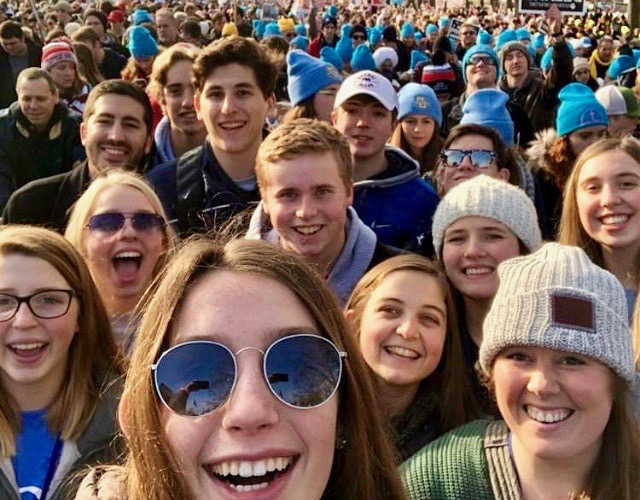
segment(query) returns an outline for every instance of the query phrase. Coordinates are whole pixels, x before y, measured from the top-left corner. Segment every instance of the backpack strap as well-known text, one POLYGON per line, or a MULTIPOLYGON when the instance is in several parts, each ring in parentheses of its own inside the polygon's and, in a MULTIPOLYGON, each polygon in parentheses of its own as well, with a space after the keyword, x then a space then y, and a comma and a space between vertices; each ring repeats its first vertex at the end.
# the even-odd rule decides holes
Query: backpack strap
POLYGON ((490 479, 496 500, 523 500, 517 474, 511 459, 508 443, 508 437, 509 431, 504 421, 499 420, 490 422, 485 430, 484 445, 490 479))

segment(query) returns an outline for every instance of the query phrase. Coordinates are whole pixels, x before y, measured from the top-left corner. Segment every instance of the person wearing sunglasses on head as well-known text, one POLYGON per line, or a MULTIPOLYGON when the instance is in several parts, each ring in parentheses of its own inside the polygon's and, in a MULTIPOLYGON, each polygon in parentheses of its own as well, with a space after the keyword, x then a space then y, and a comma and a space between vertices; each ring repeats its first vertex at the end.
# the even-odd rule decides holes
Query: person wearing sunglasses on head
POLYGON ((124 450, 116 419, 117 405, 122 386, 119 380, 122 370, 105 308, 82 256, 61 235, 43 228, 16 225, 0 228, 0 429, 0 499, 29 499, 66 500, 74 497, 79 481, 78 472, 86 467, 115 460, 124 450))
MULTIPOLYGON (((499 72, 499 59, 493 48, 487 45, 476 44, 466 51, 462 63, 462 72, 465 85, 464 91, 460 97, 452 99, 443 105, 443 123, 441 129, 443 136, 447 136, 453 127, 460 123, 464 113, 463 109, 466 101, 475 91, 482 89, 496 89, 499 72)), ((507 109, 514 125, 514 133, 515 143, 524 148, 534 137, 533 131, 530 120, 525 111, 521 106, 511 101, 507 101, 507 109)))
POLYGON ((124 466, 108 468, 102 476, 96 471, 85 478, 77 499, 104 498, 110 485, 122 488, 129 500, 156 498, 196 499, 239 498, 318 499, 322 498, 401 499, 406 497, 393 462, 393 452, 377 412, 371 382, 338 305, 322 278, 297 256, 259 241, 235 240, 222 247, 204 237, 185 244, 167 268, 153 296, 147 302, 118 416, 130 449, 124 466))
POLYGON ((533 203, 523 190, 502 180, 482 174, 457 185, 443 197, 434 216, 433 225, 433 243, 437 258, 443 265, 458 307, 458 325, 466 366, 473 383, 472 387, 484 410, 483 414, 495 414, 495 408, 486 388, 478 379, 475 367, 478 356, 478 349, 482 342, 482 325, 498 287, 497 267, 502 261, 537 250, 542 241, 535 208, 533 203))
POLYGON ((64 235, 85 258, 110 316, 116 341, 128 352, 137 325, 138 317, 134 312, 137 304, 153 280, 168 260, 173 250, 175 234, 171 226, 167 224, 166 217, 159 199, 144 179, 132 173, 114 170, 95 180, 75 205, 64 235))

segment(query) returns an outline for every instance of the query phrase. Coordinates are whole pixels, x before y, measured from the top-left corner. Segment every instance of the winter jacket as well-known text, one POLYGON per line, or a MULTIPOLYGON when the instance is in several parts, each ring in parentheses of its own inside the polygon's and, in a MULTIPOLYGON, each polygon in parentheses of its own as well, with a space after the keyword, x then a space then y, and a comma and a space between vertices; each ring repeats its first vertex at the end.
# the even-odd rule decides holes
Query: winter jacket
MULTIPOLYGON (((348 210, 346 226, 346 239, 340 254, 334 263, 332 268, 327 277, 327 282, 342 305, 346 304, 353 290, 360 279, 368 270, 384 260, 401 253, 401 251, 379 243, 375 233, 361 221, 351 206, 348 210)), ((246 238, 266 240, 280 247, 280 237, 270 225, 269 217, 264 213, 262 202, 261 201, 252 216, 246 238)))
POLYGON ((432 220, 439 198, 434 188, 420 177, 419 164, 402 150, 388 145, 385 153, 389 168, 372 178, 354 183, 355 187, 353 207, 362 221, 376 233, 378 240, 385 244, 429 256, 433 255, 431 231, 432 220))
POLYGON ((529 75, 521 87, 515 88, 510 88, 507 83, 507 76, 503 75, 499 82, 499 88, 508 94, 511 102, 515 103, 524 109, 529 117, 531 124, 534 133, 553 126, 554 114, 559 103, 558 94, 566 85, 572 82, 573 60, 567 44, 563 42, 559 42, 553 45, 553 64, 550 72, 546 80, 538 70, 530 70, 529 75))
MULTIPOLYGON (((0 109, 9 107, 13 102, 17 101, 16 84, 17 78, 13 76, 9 55, 1 48, 0 49, 0 83, 0 109)), ((27 38, 25 38, 27 49, 27 67, 40 67, 42 55, 42 48, 27 38)))
MULTIPOLYGON (((111 377, 105 377, 94 415, 81 437, 76 441, 64 441, 58 466, 54 474, 49 492, 45 500, 67 500, 74 497, 80 482, 79 472, 90 466, 113 463, 124 450, 124 441, 118 437, 117 408, 122 389, 122 381, 111 377)), ((0 461, 0 497, 4 500, 20 500, 20 496, 11 459, 7 458, 0 461)))
POLYGON ((307 53, 317 58, 321 57, 320 56, 320 52, 322 48, 327 46, 333 48, 335 48, 338 42, 339 38, 337 35, 332 43, 327 42, 323 35, 320 34, 312 40, 311 40, 307 48, 307 53))
POLYGON ((75 161, 80 162, 84 157, 84 150, 81 143, 79 128, 83 116, 60 103, 55 106, 52 117, 44 130, 39 131, 26 119, 17 102, 0 112, 0 209, 3 209, 13 191, 31 181, 70 171, 75 161))
POLYGON ((261 198, 257 187, 250 191, 244 191, 232 180, 219 164, 207 140, 204 146, 185 153, 180 159, 154 168, 147 175, 147 179, 154 187, 170 220, 175 224, 177 231, 185 235, 219 229, 232 218, 249 208, 254 209, 261 198))
MULTIPOLYGON (((518 104, 508 100, 506 108, 509 113, 514 124, 514 143, 522 147, 526 147, 534 138, 533 128, 530 120, 525 110, 518 104)), ((459 124, 463 115, 463 107, 465 100, 464 92, 459 98, 455 98, 442 104, 443 118, 441 129, 441 134, 444 139, 452 128, 459 124)))

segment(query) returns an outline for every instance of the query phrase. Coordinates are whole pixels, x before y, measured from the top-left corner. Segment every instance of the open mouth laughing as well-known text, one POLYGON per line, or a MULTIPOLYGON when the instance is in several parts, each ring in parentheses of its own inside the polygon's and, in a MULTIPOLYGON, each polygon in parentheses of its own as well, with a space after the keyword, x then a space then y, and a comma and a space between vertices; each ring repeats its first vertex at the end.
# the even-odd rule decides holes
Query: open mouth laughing
POLYGON ((218 481, 221 481, 234 490, 240 493, 253 492, 267 488, 272 482, 290 471, 294 463, 294 457, 272 457, 254 461, 241 461, 233 460, 205 466, 208 474, 218 481))
POLYGON ((530 418, 539 423, 546 424, 553 424, 566 421, 575 411, 568 409, 543 410, 529 405, 524 406, 525 411, 530 418))

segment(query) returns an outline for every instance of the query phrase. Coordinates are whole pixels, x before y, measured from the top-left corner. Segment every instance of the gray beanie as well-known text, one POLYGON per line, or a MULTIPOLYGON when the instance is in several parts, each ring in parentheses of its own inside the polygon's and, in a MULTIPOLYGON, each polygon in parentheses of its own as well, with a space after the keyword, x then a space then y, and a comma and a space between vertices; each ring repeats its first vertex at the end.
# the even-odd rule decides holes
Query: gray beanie
POLYGON ((440 259, 445 230, 452 224, 463 217, 475 216, 491 218, 507 226, 530 251, 534 251, 543 243, 534 204, 523 190, 505 181, 496 179, 484 174, 465 181, 451 189, 438 204, 433 220, 432 231, 433 243, 436 254, 440 259))
POLYGON ((512 51, 517 50, 523 53, 527 59, 528 63, 528 69, 531 69, 533 65, 533 60, 531 55, 525 45, 518 41, 512 41, 505 44, 499 52, 500 66, 501 72, 506 73, 504 66, 504 62, 507 55, 512 51))
POLYGON ((483 325, 483 337, 479 358, 483 370, 488 373, 496 356, 504 349, 511 346, 536 346, 576 353, 598 360, 609 367, 625 380, 632 384, 635 377, 635 370, 631 336, 628 324, 626 297, 622 285, 614 275, 594 264, 581 248, 554 243, 547 243, 534 254, 507 260, 498 266, 500 285, 483 325))

